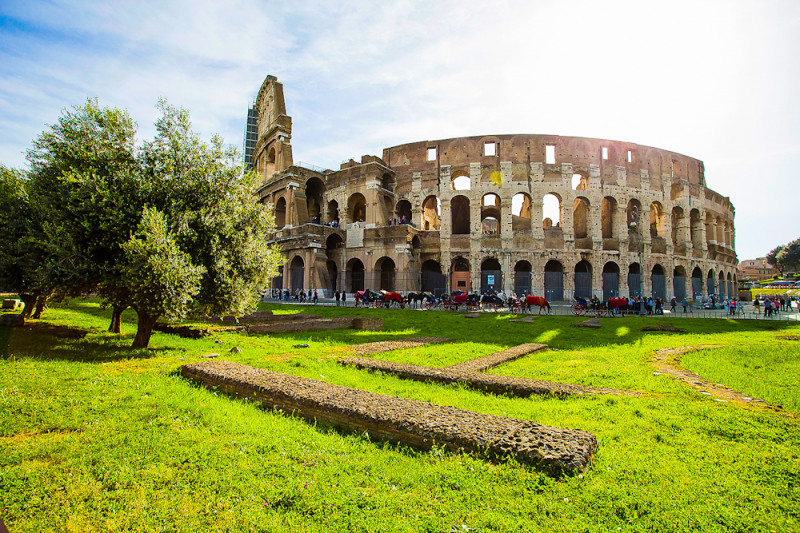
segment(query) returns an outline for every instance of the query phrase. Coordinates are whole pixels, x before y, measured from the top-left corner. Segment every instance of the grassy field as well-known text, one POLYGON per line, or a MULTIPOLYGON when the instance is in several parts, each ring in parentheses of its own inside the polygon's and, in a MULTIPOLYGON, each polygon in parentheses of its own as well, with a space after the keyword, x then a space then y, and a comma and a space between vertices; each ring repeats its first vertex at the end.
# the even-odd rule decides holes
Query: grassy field
MULTIPOLYGON (((571 328, 574 318, 541 316, 530 323, 510 322, 510 316, 487 314, 471 320, 452 313, 314 308, 312 312, 327 316, 354 314, 383 317, 382 332, 345 330, 259 336, 223 332, 198 341, 155 333, 149 350, 129 349, 135 329, 133 312, 124 314, 123 337, 105 333, 111 314, 89 299, 56 306, 46 312, 41 322, 90 330, 84 339, 63 338, 34 329, 0 329, 0 516, 14 533, 26 531, 548 531, 800 531, 800 433, 796 414, 800 409, 800 341, 779 340, 780 335, 800 335, 800 325, 752 320, 641 318, 604 319, 601 329, 571 328), (197 387, 178 376, 180 366, 215 351, 225 359, 381 393, 589 431, 597 435, 601 447, 590 469, 584 475, 555 479, 512 461, 496 463, 439 449, 421 452, 317 426, 197 387), (644 391, 644 397, 516 398, 485 394, 460 387, 420 383, 340 366, 334 362, 344 345, 422 335, 450 337, 453 343, 378 354, 376 358, 433 366, 452 364, 525 342, 544 342, 552 348, 493 369, 493 373, 644 391), (655 375, 649 354, 660 348, 705 344, 722 346, 682 356, 688 369, 788 410, 784 415, 718 402, 664 375, 655 375), (686 334, 641 332, 642 326, 666 322, 688 329, 686 334)), ((279 312, 311 312, 309 307, 280 306, 279 312)))

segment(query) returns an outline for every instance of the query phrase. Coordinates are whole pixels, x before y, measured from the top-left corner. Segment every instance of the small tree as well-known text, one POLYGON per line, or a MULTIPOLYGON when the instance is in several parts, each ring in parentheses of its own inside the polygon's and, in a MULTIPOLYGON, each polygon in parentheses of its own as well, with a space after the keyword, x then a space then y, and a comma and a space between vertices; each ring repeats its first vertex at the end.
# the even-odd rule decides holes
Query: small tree
POLYGON ((146 208, 136 233, 122 246, 125 256, 124 272, 128 291, 127 297, 138 318, 137 332, 133 344, 134 348, 147 348, 154 324, 162 316, 173 321, 183 318, 189 310, 192 297, 199 289, 203 268, 192 264, 190 256, 180 250, 173 235, 169 232, 165 218, 161 213, 152 208, 146 208))
MULTIPOLYGON (((141 287, 154 284, 145 280, 154 270, 140 259, 125 267, 125 275, 115 280, 115 291, 128 296, 140 319, 134 347, 147 346, 154 319, 160 316, 171 318, 182 316, 187 312, 210 316, 233 314, 240 316, 254 309, 276 271, 281 258, 276 248, 267 244, 268 233, 274 229, 274 220, 269 208, 255 202, 253 195, 257 177, 252 173, 242 174, 239 156, 235 149, 225 148, 220 137, 214 137, 209 144, 204 143, 192 130, 188 112, 169 105, 163 100, 158 103, 163 116, 156 123, 157 134, 154 140, 145 143, 139 157, 142 196, 163 218, 169 240, 174 246, 171 257, 180 252, 185 259, 178 272, 200 273, 197 286, 187 280, 170 288, 168 292, 173 303, 159 308, 155 297, 146 305, 142 304, 141 287), (143 268, 144 275, 132 275, 137 268, 143 268), (174 308, 180 300, 180 311, 166 311, 174 308)), ((155 229, 154 223, 150 221, 140 227, 138 241, 155 229)), ((108 294, 109 301, 116 302, 114 295, 108 294)))
POLYGON ((121 313, 127 305, 123 294, 118 291, 123 243, 127 241, 141 218, 143 203, 135 155, 136 125, 127 112, 114 108, 100 107, 96 99, 88 99, 83 105, 64 110, 56 123, 40 134, 27 154, 31 169, 30 197, 45 223, 44 240, 54 260, 40 265, 51 285, 66 294, 80 294, 97 289, 102 294, 114 292, 116 304, 110 330, 118 332, 121 313))

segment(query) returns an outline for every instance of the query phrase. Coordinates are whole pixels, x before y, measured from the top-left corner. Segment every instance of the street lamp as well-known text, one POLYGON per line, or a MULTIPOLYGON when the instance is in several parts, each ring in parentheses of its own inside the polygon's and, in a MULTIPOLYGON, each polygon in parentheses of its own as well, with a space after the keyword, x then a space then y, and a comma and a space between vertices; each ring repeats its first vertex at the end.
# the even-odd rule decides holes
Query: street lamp
POLYGON ((633 204, 631 212, 631 220, 629 224, 629 231, 637 234, 638 240, 638 248, 640 275, 639 286, 639 295, 641 299, 639 310, 640 315, 645 315, 645 310, 643 290, 643 278, 644 272, 642 255, 643 257, 643 240, 641 230, 640 222, 639 218, 640 214, 637 206, 633 204))

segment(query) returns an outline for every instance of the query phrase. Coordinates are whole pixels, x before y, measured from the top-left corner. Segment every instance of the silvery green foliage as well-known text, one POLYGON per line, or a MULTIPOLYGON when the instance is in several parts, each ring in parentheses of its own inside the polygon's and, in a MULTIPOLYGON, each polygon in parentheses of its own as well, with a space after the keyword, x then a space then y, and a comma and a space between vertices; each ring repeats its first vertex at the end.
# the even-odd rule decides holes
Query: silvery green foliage
POLYGON ((125 261, 125 275, 130 293, 130 301, 133 308, 152 317, 162 316, 170 320, 179 320, 187 314, 194 294, 199 290, 200 280, 205 269, 201 266, 193 265, 190 256, 180 250, 173 235, 169 232, 164 215, 153 208, 146 208, 136 232, 128 241, 122 245, 125 261))

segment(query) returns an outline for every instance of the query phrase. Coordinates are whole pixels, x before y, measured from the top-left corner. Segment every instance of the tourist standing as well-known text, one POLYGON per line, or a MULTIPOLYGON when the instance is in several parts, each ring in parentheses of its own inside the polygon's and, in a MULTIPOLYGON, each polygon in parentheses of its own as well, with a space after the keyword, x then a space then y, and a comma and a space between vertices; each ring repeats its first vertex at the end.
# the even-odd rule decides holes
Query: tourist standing
POLYGON ((340 302, 341 296, 339 291, 337 289, 335 292, 335 298, 336 306, 338 307, 340 306, 340 302))

